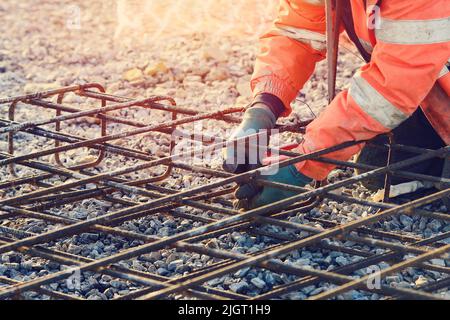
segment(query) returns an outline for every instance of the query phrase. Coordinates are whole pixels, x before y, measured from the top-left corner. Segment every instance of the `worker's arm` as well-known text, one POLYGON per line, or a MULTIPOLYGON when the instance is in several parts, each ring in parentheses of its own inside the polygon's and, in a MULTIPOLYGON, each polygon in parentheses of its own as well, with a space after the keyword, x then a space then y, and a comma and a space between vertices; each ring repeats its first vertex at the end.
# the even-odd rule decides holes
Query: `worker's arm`
POLYGON ((324 0, 281 0, 278 16, 270 32, 262 36, 260 40, 260 52, 257 58, 251 84, 254 96, 258 98, 263 93, 274 95, 282 102, 282 115, 286 117, 291 111, 290 103, 295 99, 296 95, 313 73, 317 62, 325 58, 326 40, 326 25, 324 0))
MULTIPOLYGON (((257 162, 250 160, 259 158, 259 148, 250 151, 246 146, 241 151, 234 140, 246 137, 262 130, 273 130, 278 117, 287 115, 291 112, 290 104, 298 92, 314 71, 315 63, 325 57, 326 38, 325 33, 326 27, 324 1, 320 0, 281 0, 278 16, 271 31, 261 38, 261 51, 258 56, 253 77, 251 82, 254 98, 252 105, 246 110, 242 123, 231 135, 224 153, 224 163, 223 167, 226 171, 235 173, 245 171, 259 165, 260 158, 257 162)), ((258 144, 265 144, 259 140, 258 144)))
MULTIPOLYGON (((371 139, 377 135, 388 132, 398 126, 412 114, 427 95, 434 84, 450 55, 450 2, 446 0, 418 0, 414 1, 404 0, 383 0, 381 7, 381 27, 375 31, 377 43, 374 49, 371 62, 361 68, 353 78, 349 90, 340 93, 319 117, 308 126, 304 141, 299 151, 306 153, 330 147, 345 142, 371 139)), ((297 164, 297 169, 307 176, 318 180, 324 179, 334 167, 331 165, 310 161, 297 164)), ((326 156, 340 160, 347 160, 360 150, 360 145, 333 153, 326 156)))

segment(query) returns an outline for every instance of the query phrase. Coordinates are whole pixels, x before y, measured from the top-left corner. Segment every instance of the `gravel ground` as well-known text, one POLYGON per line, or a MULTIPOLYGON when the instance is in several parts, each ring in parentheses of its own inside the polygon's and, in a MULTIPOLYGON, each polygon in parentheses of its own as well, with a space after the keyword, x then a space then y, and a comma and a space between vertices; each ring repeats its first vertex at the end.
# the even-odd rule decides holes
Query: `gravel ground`
MULTIPOLYGON (((140 37, 139 30, 116 29, 119 24, 115 5, 108 6, 102 1, 3 0, 0 4, 0 96, 9 96, 79 83, 96 82, 103 84, 109 93, 138 98, 154 95, 167 95, 176 99, 178 105, 205 111, 219 110, 248 103, 250 95, 248 86, 257 48, 255 36, 247 33, 217 35, 199 30, 189 36, 166 31, 148 41, 148 35, 140 37), (74 4, 81 8, 81 29, 67 27, 68 16, 74 12, 74 4)), ((207 256, 166 249, 119 263, 127 268, 174 278, 217 261, 207 256)), ((110 235, 90 233, 82 234, 50 243, 48 247, 93 259, 104 257, 142 243, 110 235)), ((295 277, 249 267, 231 275, 212 280, 208 285, 254 296, 267 292, 274 286, 292 281, 295 277)), ((111 299, 126 295, 140 286, 104 275, 86 272, 81 275, 81 288, 72 289, 65 281, 49 285, 54 290, 70 293, 89 299, 111 299)), ((67 267, 53 262, 16 253, 0 254, 0 275, 17 280, 29 280, 67 267)), ((316 218, 344 223, 376 213, 373 208, 326 201, 306 215, 299 215, 289 220, 321 228, 325 227, 316 218)), ((326 104, 326 72, 324 63, 320 63, 315 74, 299 95, 292 117, 283 121, 294 121, 307 118, 319 113, 326 104)), ((170 218, 161 214, 125 223, 121 227, 126 230, 147 235, 164 237, 200 226, 204 223, 182 218, 170 218)), ((279 258, 285 263, 325 270, 330 270, 362 259, 345 253, 310 249, 296 251, 279 258)), ((404 234, 429 237, 450 230, 448 224, 437 220, 403 215, 379 223, 379 228, 404 234)), ((204 243, 208 246, 244 253, 254 253, 275 244, 273 239, 242 232, 235 232, 204 243)), ((87 200, 57 208, 52 213, 74 219, 87 219, 120 209, 107 202, 98 200, 87 200)), ((440 279, 444 276, 434 271, 420 271, 412 268, 382 280, 389 285, 410 288, 440 279)), ((159 134, 150 134, 123 140, 120 144, 143 150, 158 156, 167 154, 169 142, 159 134)), ((32 219, 13 219, 2 223, 1 228, 15 228, 24 232, 23 236, 49 231, 57 226, 32 219)), ((362 62, 350 51, 342 50, 337 83, 340 90, 348 86, 348 80, 362 62)), ((163 186, 178 190, 202 184, 210 180, 206 177, 194 177, 175 171, 163 186)), ((17 134, 17 151, 24 154, 52 145, 50 141, 33 138, 25 134, 17 134)), ((93 123, 84 121, 68 123, 64 130, 91 138, 96 136, 99 128, 93 123)), ((133 113, 120 111, 119 115, 150 122, 170 120, 163 115, 140 110, 133 113)), ((281 297, 285 299, 303 299, 332 287, 327 282, 281 297)), ((95 154, 88 149, 65 154, 65 166, 92 160, 95 154)), ((110 157, 93 172, 99 172, 127 164, 138 163, 122 157, 110 157)), ((230 126, 217 127, 214 121, 203 123, 203 133, 215 136, 227 136, 230 126)), ((50 115, 39 110, 31 111, 18 106, 17 120, 44 118, 50 115)), ((341 295, 337 299, 383 299, 378 295, 355 290, 341 295)), ((353 243, 335 240, 333 243, 378 254, 384 251, 353 243)), ((0 198, 27 193, 34 187, 27 186, 0 193, 0 198)), ((372 195, 361 186, 355 185, 352 190, 343 190, 357 197, 366 198, 372 195)), ((291 231, 268 225, 265 230, 286 236, 299 236, 291 231)), ((349 177, 353 171, 335 170, 330 177, 331 181, 349 177)), ((220 215, 189 209, 189 213, 211 219, 221 219, 220 215)), ((139 179, 161 174, 164 167, 150 172, 139 172, 139 179)), ((117 195, 133 201, 147 201, 142 196, 117 195)), ((4 168, 0 168, 0 179, 10 179, 12 175, 4 168)), ((26 298, 39 299, 49 298, 29 291, 26 298)), ((284 141, 298 141, 299 136, 283 135, 284 141)), ((442 266, 449 265, 447 260, 435 259, 432 263, 442 266)), ((84 103, 80 98, 68 97, 67 103, 84 103)), ((112 124, 107 131, 117 132, 124 128, 112 124)), ((5 137, 0 137, 0 150, 6 151, 5 137)), ((31 174, 33 170, 18 168, 20 175, 31 174)), ((362 276, 367 271, 361 270, 354 275, 362 276)), ((378 267, 385 268, 390 265, 383 262, 378 267)), ((7 110, 0 107, 2 115, 7 110)), ((52 158, 43 158, 53 163, 52 158)), ((138 177, 130 174, 129 179, 138 177)), ((301 237, 309 235, 302 232, 301 237)))

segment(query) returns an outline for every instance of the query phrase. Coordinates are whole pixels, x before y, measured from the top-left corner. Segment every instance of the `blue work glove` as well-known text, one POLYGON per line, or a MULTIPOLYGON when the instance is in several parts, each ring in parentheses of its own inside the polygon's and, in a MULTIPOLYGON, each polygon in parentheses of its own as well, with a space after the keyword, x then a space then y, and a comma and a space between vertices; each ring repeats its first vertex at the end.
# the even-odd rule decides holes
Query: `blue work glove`
MULTIPOLYGON (((238 199, 234 204, 237 209, 249 210, 282 200, 297 195, 298 192, 269 187, 261 187, 256 185, 256 183, 249 183, 239 186, 235 193, 235 197, 238 199)), ((296 169, 294 165, 290 165, 279 169, 277 173, 272 175, 262 176, 258 179, 274 182, 292 185, 300 187, 303 187, 313 181, 301 173, 296 169)))
MULTIPOLYGON (((224 154, 224 158, 223 169, 228 172, 233 173, 240 173, 260 167, 260 163, 254 160, 259 160, 259 153, 262 152, 257 146, 249 147, 248 141, 244 146, 245 140, 237 143, 232 141, 238 138, 241 138, 253 135, 264 129, 269 131, 275 127, 276 121, 276 117, 275 116, 269 107, 262 103, 257 103, 246 110, 242 121, 238 128, 236 129, 228 140, 224 154), (244 148, 238 147, 240 143, 244 148), (250 152, 255 152, 250 156, 250 152)), ((261 139, 256 140, 256 138, 250 140, 257 145, 261 143, 261 139)), ((264 143, 263 149, 267 147, 268 137, 264 143)))

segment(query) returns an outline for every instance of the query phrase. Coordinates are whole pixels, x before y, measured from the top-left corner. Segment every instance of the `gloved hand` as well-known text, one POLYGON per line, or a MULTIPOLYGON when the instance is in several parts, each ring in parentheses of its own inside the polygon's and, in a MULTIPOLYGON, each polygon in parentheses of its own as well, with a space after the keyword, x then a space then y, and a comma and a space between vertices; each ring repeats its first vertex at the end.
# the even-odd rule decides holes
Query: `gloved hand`
MULTIPOLYGON (((225 171, 232 173, 240 173, 257 168, 260 163, 250 163, 249 158, 255 159, 259 160, 258 153, 261 151, 255 146, 253 146, 250 151, 248 141, 245 145, 245 150, 239 147, 239 144, 245 143, 242 141, 237 143, 233 141, 236 139, 254 135, 263 129, 270 130, 274 128, 276 123, 276 117, 268 106, 262 103, 257 103, 246 110, 242 121, 238 128, 236 129, 228 140, 224 154, 224 160, 223 167, 225 171), (250 157, 250 152, 256 152, 250 157)), ((261 139, 255 139, 250 139, 254 143, 260 143, 261 139)), ((268 147, 266 145, 262 147, 268 147)))
MULTIPOLYGON (((240 209, 249 210, 282 200, 298 194, 297 192, 268 187, 260 187, 255 184, 257 183, 249 183, 239 186, 235 193, 235 197, 238 199, 235 203, 235 208, 240 209)), ((297 170, 293 164, 279 169, 277 173, 272 175, 263 176, 258 179, 274 182, 303 187, 313 181, 311 179, 304 175, 297 170)))

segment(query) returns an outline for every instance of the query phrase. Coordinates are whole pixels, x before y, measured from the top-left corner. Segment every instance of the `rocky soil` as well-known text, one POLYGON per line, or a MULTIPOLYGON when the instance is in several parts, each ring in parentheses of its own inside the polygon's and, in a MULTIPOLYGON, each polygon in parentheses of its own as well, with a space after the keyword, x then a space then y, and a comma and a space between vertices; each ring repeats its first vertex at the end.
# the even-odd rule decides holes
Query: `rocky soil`
MULTIPOLYGON (((209 30, 198 30, 188 35, 175 32, 159 32, 156 38, 137 28, 117 30, 119 23, 115 5, 105 5, 104 1, 2 0, 0 4, 0 96, 11 96, 73 84, 97 82, 105 86, 109 93, 136 98, 141 98, 153 95, 167 95, 175 98, 178 105, 206 112, 244 105, 250 101, 249 82, 257 49, 256 37, 246 32, 223 33, 219 35, 209 30)), ((201 267, 212 264, 217 260, 207 256, 166 249, 119 263, 124 267, 171 277, 179 276, 201 267)), ((96 260, 142 243, 106 234, 84 233, 49 244, 52 248, 96 260)), ((275 286, 292 281, 295 277, 254 268, 250 268, 210 281, 207 285, 253 296, 270 291, 275 286)), ((52 289, 90 299, 111 299, 126 295, 140 287, 129 282, 90 272, 81 274, 81 287, 72 290, 65 281, 49 285, 52 289)), ((60 270, 66 267, 50 261, 16 253, 0 254, 0 276, 22 281, 29 280, 60 270)), ((322 111, 326 103, 326 70, 323 62, 318 65, 316 73, 301 92, 294 106, 294 113, 283 121, 290 122, 313 117, 322 111)), ((326 201, 306 215, 299 214, 289 220, 320 228, 325 228, 316 218, 344 223, 376 213, 376 209, 331 201, 326 201)), ((363 258, 335 251, 304 249, 279 258, 286 263, 329 271, 363 258)), ((185 218, 170 218, 161 214, 125 223, 120 228, 142 234, 163 237, 204 225, 185 218)), ((379 229, 420 237, 429 237, 450 230, 448 224, 438 220, 403 215, 379 223, 379 229)), ((208 246, 244 253, 254 253, 275 244, 274 239, 246 232, 235 232, 204 243, 208 246)), ((99 200, 88 200, 52 209, 51 213, 74 219, 88 219, 121 208, 99 200)), ((443 274, 433 271, 422 271, 412 268, 382 280, 388 285, 412 288, 443 278, 443 274)), ((157 156, 167 154, 169 141, 161 135, 150 134, 120 141, 123 145, 143 150, 157 156)), ((56 226, 36 220, 19 218, 1 222, 0 234, 10 228, 20 229, 25 236, 52 230, 56 226)), ((347 88, 350 78, 362 62, 350 49, 343 49, 341 56, 337 83, 340 89, 347 88)), ((176 170, 163 186, 177 190, 203 184, 210 180, 206 177, 193 177, 176 170)), ((52 147, 52 142, 45 139, 38 139, 25 134, 18 134, 16 138, 16 152, 26 154, 34 150, 52 147)), ((93 138, 98 134, 98 125, 83 121, 66 124, 65 131, 93 138)), ((123 116, 150 123, 168 121, 168 117, 157 112, 150 113, 145 110, 118 113, 123 116)), ((89 149, 66 153, 64 159, 65 165, 89 162, 97 155, 89 149)), ((284 296, 283 299, 304 299, 331 287, 330 283, 321 283, 284 296)), ((211 121, 202 123, 204 133, 214 136, 227 136, 232 126, 211 121)), ((122 157, 109 157, 94 172, 99 172, 137 163, 122 157)), ((44 118, 52 114, 38 109, 32 110, 19 105, 17 112, 17 120, 44 118)), ((383 299, 380 295, 357 291, 352 291, 337 297, 341 299, 383 299)), ((379 254, 385 251, 354 243, 335 240, 335 244, 379 254)), ((34 187, 27 186, 0 192, 0 198, 27 193, 34 187)), ((269 225, 265 230, 284 236, 299 235, 292 231, 269 225)), ((357 197, 367 198, 372 195, 360 185, 348 191, 357 197)), ((210 219, 221 219, 221 215, 189 209, 189 213, 210 219)), ((162 173, 164 167, 150 172, 144 171, 127 179, 150 177, 162 173)), ((332 181, 350 176, 352 171, 335 170, 330 177, 332 181)), ((118 193, 117 197, 145 203, 146 198, 118 193)), ((31 299, 48 299, 46 295, 31 292, 24 294, 31 299)), ((0 181, 13 178, 3 166, 0 170, 0 181)), ((69 96, 66 102, 82 105, 85 100, 69 96)), ((299 136, 288 134, 283 136, 284 141, 298 141, 299 136)), ((0 151, 6 151, 6 136, 0 136, 0 151)), ((436 259, 431 263, 441 266, 448 266, 448 260, 436 259)), ((111 124, 107 132, 119 132, 123 127, 111 124)), ((18 168, 20 175, 31 174, 33 170, 18 168)), ((7 108, 0 106, 1 119, 6 117, 7 108)), ((361 270, 353 275, 360 276, 369 271, 361 270)), ((377 267, 386 268, 390 264, 382 262, 377 267)), ((43 159, 54 163, 54 159, 48 157, 43 159)), ((302 231, 301 237, 309 235, 302 231)), ((199 129, 185 126, 189 130, 199 129)))

